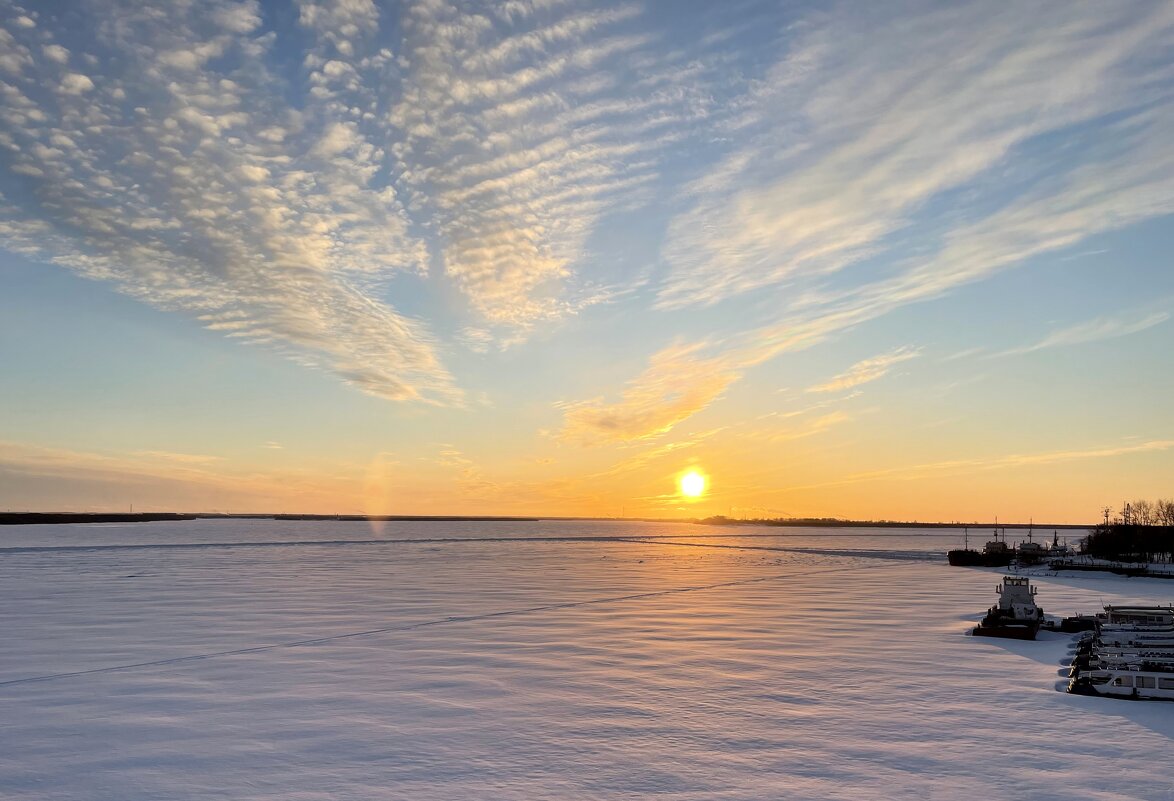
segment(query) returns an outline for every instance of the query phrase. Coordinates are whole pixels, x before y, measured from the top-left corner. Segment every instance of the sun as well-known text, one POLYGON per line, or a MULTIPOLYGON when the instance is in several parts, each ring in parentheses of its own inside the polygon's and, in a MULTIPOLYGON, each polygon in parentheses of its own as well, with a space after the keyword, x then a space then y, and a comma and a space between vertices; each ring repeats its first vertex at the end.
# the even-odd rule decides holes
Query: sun
POLYGON ((694 498, 699 497, 704 493, 707 482, 705 476, 695 470, 690 470, 679 477, 678 481, 680 492, 683 496, 694 498))

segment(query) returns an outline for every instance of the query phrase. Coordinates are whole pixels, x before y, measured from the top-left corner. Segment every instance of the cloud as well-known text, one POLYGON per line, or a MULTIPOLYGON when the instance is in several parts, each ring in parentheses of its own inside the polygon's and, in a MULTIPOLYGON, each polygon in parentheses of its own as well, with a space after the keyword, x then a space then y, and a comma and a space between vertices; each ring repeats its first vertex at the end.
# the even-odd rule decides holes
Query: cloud
MULTIPOLYGON (((1138 53, 1170 45, 1174 13, 1165 6, 1087 3, 1037 4, 1028 9, 971 4, 915 4, 897 15, 889 8, 838 14, 798 35, 783 59, 747 99, 738 139, 745 142, 693 186, 694 204, 672 222, 663 254, 671 267, 660 290, 660 304, 668 308, 711 303, 754 289, 810 282, 899 249, 911 224, 956 239, 947 226, 985 214, 971 232, 1010 241, 992 222, 1008 220, 988 210, 1005 199, 1008 186, 1029 195, 1040 160, 1048 160, 1032 146, 1046 136, 1075 133, 1080 125, 1145 114, 1165 91, 1148 79, 1148 66, 1138 53), (1002 172, 1008 163, 1019 165, 1028 181, 1021 183, 1002 172)), ((1078 214, 1109 196, 1075 198, 1056 183, 1047 192, 1054 220, 1078 214)), ((1044 231, 1024 223, 1013 228, 1022 250, 1012 258, 1069 244, 1044 231)), ((1075 176, 1097 156, 1072 148, 1050 165, 1055 174, 1075 176)), ((1166 156, 1155 176, 1135 175, 1121 191, 1150 182, 1167 183, 1166 156)), ((1148 217, 1171 203, 1135 195, 1148 217)), ((1132 165, 1147 164, 1140 154, 1120 146, 1114 157, 1132 165)), ((976 275, 999 265, 981 257, 968 263, 976 275)), ((1140 135, 1156 146, 1166 128, 1154 125, 1140 135)), ((936 276, 943 285, 954 285, 961 276, 947 269, 936 276)))
POLYGON ((483 353, 518 343, 541 326, 653 287, 655 326, 678 325, 672 310, 720 303, 752 292, 772 309, 772 323, 740 317, 736 328, 705 336, 701 322, 683 323, 691 337, 656 354, 618 397, 566 404, 565 436, 625 441, 658 435, 703 409, 754 366, 1043 254, 1072 248, 1089 237, 1174 211, 1171 87, 1144 54, 1167 52, 1174 36, 1174 11, 1162 4, 1042 2, 1026 10, 974 2, 831 11, 796 21, 769 14, 723 28, 702 17, 706 35, 684 42, 639 4, 409 2, 395 7, 366 0, 300 0, 295 30, 252 0, 182 4, 163 16, 153 6, 92 1, 63 21, 8 5, 0 40, 0 147, 10 168, 0 176, 0 243, 11 251, 56 263, 235 338, 269 347, 382 398, 455 404, 465 396, 441 359, 444 335, 483 353), (667 226, 659 263, 606 263, 612 232, 648 206, 647 237, 667 226), (445 305, 438 335, 422 316, 438 296, 445 305))
POLYGON ((652 447, 646 447, 648 443, 643 440, 634 440, 631 445, 637 447, 646 446, 642 450, 617 462, 607 469, 589 476, 582 480, 585 484, 607 477, 644 471, 650 465, 670 458, 678 464, 685 454, 717 436, 726 432, 727 428, 723 426, 690 435, 682 439, 666 442, 660 442, 652 447))
POLYGON ((973 357, 983 352, 986 348, 979 346, 959 350, 942 357, 940 361, 947 362, 961 360, 973 357))
POLYGON ((734 365, 722 358, 712 358, 704 356, 704 345, 673 345, 654 355, 647 370, 625 388, 619 401, 610 403, 600 399, 562 405, 564 417, 563 439, 586 443, 647 439, 664 433, 713 402, 740 376, 734 365))
POLYGON ((876 380, 886 375, 894 365, 916 358, 920 355, 920 348, 903 347, 856 363, 847 370, 828 381, 808 388, 806 392, 817 393, 838 392, 876 380))
POLYGON ((217 456, 181 453, 153 450, 135 451, 131 456, 149 459, 153 459, 183 464, 207 464, 222 460, 222 457, 217 456))
MULTIPOLYGON (((65 266, 160 308, 182 312, 225 335, 279 350, 302 364, 327 370, 363 391, 389 399, 459 404, 462 396, 438 356, 434 339, 424 324, 397 312, 386 299, 386 284, 398 273, 421 275, 427 270, 427 245, 414 234, 398 194, 384 177, 390 158, 377 133, 353 104, 362 102, 361 92, 343 104, 334 96, 309 95, 292 107, 284 95, 289 83, 273 60, 274 35, 252 36, 260 20, 256 3, 211 2, 187 5, 163 16, 149 6, 93 4, 77 11, 68 29, 7 30, 22 64, 20 77, 1 86, 0 142, 22 178, 18 185, 0 175, 0 189, 10 205, 0 223, 0 243, 10 250, 65 266), (61 73, 60 60, 67 47, 79 61, 103 65, 104 74, 61 73), (43 90, 60 86, 56 97, 43 90)), ((312 29, 310 51, 343 46, 356 58, 368 15, 363 3, 343 2, 303 6, 302 18, 312 29)), ((378 71, 384 60, 376 53, 360 57, 367 71, 378 71)))
POLYGON ((590 240, 604 221, 649 201, 664 160, 716 104, 708 88, 716 46, 687 54, 664 46, 659 29, 637 4, 584 9, 561 3, 514 2, 476 7, 439 0, 391 8, 366 0, 300 0, 297 32, 273 23, 257 2, 184 3, 164 16, 151 6, 95 1, 62 20, 22 28, 18 5, 0 36, 0 69, 16 77, 1 86, 0 143, 11 164, 0 185, 9 206, 0 225, 0 245, 31 258, 55 262, 160 308, 179 311, 224 334, 280 350, 299 362, 326 370, 364 391, 390 399, 459 404, 464 396, 439 358, 440 348, 427 324, 400 313, 401 295, 421 290, 400 276, 447 282, 464 297, 478 347, 517 343, 542 322, 558 320, 628 292, 642 280, 617 267, 586 271, 590 240))
MULTIPOLYGON (((62 77, 60 84, 61 91, 66 94, 77 95, 83 94, 92 90, 96 87, 93 82, 87 75, 76 73, 68 73, 62 77)), ((53 60, 49 53, 47 51, 46 56, 53 60)))
MULTIPOLYGON (((1174 118, 1170 84, 1154 83, 1138 53, 1174 44, 1174 9, 1156 6, 1106 6, 1094 3, 1034 6, 1031 12, 1062 20, 1061 27, 1024 21, 1022 10, 974 4, 922 5, 883 21, 870 13, 834 14, 799 29, 786 57, 741 101, 742 117, 726 121, 737 144, 685 192, 686 206, 670 223, 663 250, 666 266, 656 305, 664 310, 710 305, 753 290, 776 301, 776 322, 724 336, 714 357, 730 367, 735 381, 747 368, 815 344, 912 303, 931 300, 1041 254, 1071 247, 1092 236, 1174 212, 1174 153, 1167 145, 1174 118), (1070 145, 1061 151, 1045 145, 1046 139, 1064 136, 1070 145)), ((656 379, 651 370, 630 388, 656 379)))
POLYGON ((805 438, 823 433, 846 422, 850 422, 853 418, 845 412, 836 411, 812 419, 800 426, 771 433, 766 437, 770 441, 787 441, 805 438))
POLYGON ((230 505, 257 511, 273 511, 278 508, 317 508, 336 509, 340 498, 349 499, 355 496, 357 477, 314 475, 294 470, 260 475, 221 464, 216 458, 147 450, 136 454, 96 453, 30 445, 12 441, 0 442, 0 499, 6 504, 68 510, 70 509, 124 509, 132 499, 137 509, 160 508, 174 511, 205 511, 230 505), (67 509, 62 509, 60 498, 70 498, 67 509))
POLYGON ((787 487, 786 491, 798 491, 882 480, 905 481, 919 480, 941 475, 951 475, 1038 465, 1047 465, 1092 459, 1113 458, 1135 454, 1161 452, 1174 449, 1174 440, 1162 440, 1158 439, 1130 445, 1042 452, 1034 454, 1014 454, 1002 457, 952 460, 857 473, 838 480, 807 485, 787 487))
POLYGON ((43 47, 43 52, 46 58, 60 64, 67 64, 69 60, 69 50, 59 45, 51 44, 43 47))
POLYGON ((439 2, 411 6, 404 17, 406 67, 400 100, 387 115, 402 140, 395 149, 414 212, 426 215, 436 227, 444 270, 483 322, 480 331, 507 340, 529 331, 538 323, 574 314, 586 306, 611 299, 632 276, 610 276, 597 267, 595 282, 580 276, 590 236, 607 217, 649 200, 663 159, 692 123, 705 117, 710 99, 697 77, 679 74, 680 58, 656 49, 656 36, 628 30, 642 15, 638 5, 623 5, 586 10, 545 3, 512 3, 494 8, 439 2))
POLYGON ((1116 318, 1102 317, 1051 332, 1041 340, 1033 344, 1006 350, 987 356, 991 358, 1025 354, 1045 349, 1082 344, 1121 337, 1136 333, 1158 325, 1170 319, 1170 314, 1159 311, 1140 318, 1116 318))

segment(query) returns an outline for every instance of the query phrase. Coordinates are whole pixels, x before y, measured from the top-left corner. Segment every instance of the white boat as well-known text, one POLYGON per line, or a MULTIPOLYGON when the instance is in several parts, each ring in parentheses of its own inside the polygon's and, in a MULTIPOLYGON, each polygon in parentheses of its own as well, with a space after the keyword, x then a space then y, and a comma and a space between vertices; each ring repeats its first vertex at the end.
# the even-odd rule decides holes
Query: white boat
POLYGON ((1174 635, 1130 632, 1105 632, 1090 641, 1091 645, 1098 648, 1165 648, 1174 647, 1174 635))
POLYGON ((1075 660, 1070 668, 1069 675, 1073 677, 1083 673, 1099 670, 1131 670, 1174 671, 1174 660, 1169 653, 1157 655, 1147 654, 1112 653, 1114 654, 1099 654, 1084 660, 1075 660))
POLYGON ((1104 614, 1098 616, 1108 626, 1122 625, 1170 629, 1174 627, 1174 606, 1141 606, 1109 605, 1104 607, 1104 614))
POLYGON ((1174 668, 1163 670, 1149 670, 1131 666, 1121 666, 1082 672, 1070 680, 1068 692, 1088 695, 1111 696, 1135 699, 1151 699, 1174 700, 1174 668))

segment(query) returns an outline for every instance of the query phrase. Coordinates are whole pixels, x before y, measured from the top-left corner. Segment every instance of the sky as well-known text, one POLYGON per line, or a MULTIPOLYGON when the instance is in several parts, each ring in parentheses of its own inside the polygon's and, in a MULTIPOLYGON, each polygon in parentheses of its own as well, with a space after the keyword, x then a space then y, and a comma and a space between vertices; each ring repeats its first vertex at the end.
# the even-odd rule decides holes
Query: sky
POLYGON ((0 509, 699 517, 835 516, 855 519, 1086 522, 1128 499, 1174 496, 1174 5, 1168 2, 896 3, 650 2, 590 4, 573 0, 242 2, 0 2, 0 509), (691 471, 706 478, 699 497, 682 495, 679 479, 691 471))

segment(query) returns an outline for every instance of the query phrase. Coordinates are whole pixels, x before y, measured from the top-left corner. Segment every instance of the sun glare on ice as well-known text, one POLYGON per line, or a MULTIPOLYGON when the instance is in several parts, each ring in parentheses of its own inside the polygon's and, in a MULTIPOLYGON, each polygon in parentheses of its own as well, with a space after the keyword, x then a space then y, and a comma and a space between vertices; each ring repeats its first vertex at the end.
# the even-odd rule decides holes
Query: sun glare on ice
POLYGON ((679 479, 679 488, 682 495, 695 498, 702 495, 706 486, 706 478, 699 472, 694 470, 684 473, 679 479))

